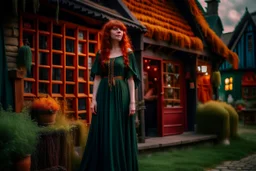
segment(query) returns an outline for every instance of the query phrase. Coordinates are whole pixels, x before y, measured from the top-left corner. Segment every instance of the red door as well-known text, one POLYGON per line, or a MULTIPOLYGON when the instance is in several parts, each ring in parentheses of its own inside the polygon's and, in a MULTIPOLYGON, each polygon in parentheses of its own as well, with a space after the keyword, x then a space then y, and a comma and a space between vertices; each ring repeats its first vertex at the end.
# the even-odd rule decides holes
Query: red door
POLYGON ((162 103, 161 120, 161 124, 162 128, 160 133, 163 136, 178 134, 180 134, 184 132, 185 126, 185 100, 184 95, 185 83, 183 71, 183 67, 181 63, 182 62, 176 62, 168 60, 169 61, 165 60, 160 63, 162 63, 161 80, 162 87, 161 98, 162 103))

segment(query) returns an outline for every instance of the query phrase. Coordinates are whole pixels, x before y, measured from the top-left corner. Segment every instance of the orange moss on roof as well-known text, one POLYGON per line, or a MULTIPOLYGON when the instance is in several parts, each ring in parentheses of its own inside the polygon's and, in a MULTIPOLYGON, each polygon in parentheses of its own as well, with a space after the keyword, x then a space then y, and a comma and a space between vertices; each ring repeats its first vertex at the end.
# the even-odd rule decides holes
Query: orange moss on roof
POLYGON ((223 57, 230 63, 231 63, 234 69, 237 69, 239 64, 239 60, 238 55, 230 50, 224 43, 209 26, 207 22, 199 9, 195 1, 196 0, 188 0, 189 5, 192 13, 200 27, 207 42, 207 43, 211 45, 211 50, 217 54, 223 57))
POLYGON ((201 40, 197 37, 193 33, 192 29, 188 23, 184 18, 179 10, 172 1, 160 0, 124 0, 125 4, 134 15, 148 30, 145 36, 157 39, 171 42, 171 43, 180 47, 198 50, 203 50, 203 44, 201 40))

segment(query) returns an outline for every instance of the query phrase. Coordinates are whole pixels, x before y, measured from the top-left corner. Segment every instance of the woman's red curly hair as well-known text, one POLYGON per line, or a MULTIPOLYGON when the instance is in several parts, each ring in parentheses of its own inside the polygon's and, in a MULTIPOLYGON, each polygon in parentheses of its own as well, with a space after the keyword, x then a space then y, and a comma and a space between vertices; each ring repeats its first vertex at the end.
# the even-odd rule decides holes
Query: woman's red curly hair
POLYGON ((111 48, 111 37, 110 32, 113 27, 117 27, 123 30, 123 37, 121 41, 120 42, 120 47, 123 55, 124 63, 127 67, 129 63, 128 53, 128 49, 131 49, 131 45, 130 40, 127 34, 127 29, 125 25, 120 21, 116 20, 109 20, 104 26, 102 30, 102 34, 101 47, 101 58, 100 56, 101 65, 104 66, 104 62, 108 61, 109 59, 110 52, 111 48))

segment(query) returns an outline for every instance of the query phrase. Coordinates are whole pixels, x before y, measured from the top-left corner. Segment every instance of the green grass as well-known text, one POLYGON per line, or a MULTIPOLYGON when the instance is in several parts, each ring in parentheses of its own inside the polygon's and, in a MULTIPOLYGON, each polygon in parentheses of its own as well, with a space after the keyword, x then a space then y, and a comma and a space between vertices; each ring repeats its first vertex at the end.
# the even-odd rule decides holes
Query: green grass
POLYGON ((219 145, 199 145, 188 149, 176 150, 168 150, 164 152, 160 152, 149 154, 141 154, 139 157, 139 163, 140 171, 154 171, 158 170, 165 171, 202 171, 208 168, 212 168, 217 165, 225 161, 238 160, 248 155, 256 152, 256 126, 251 126, 242 128, 250 131, 244 131, 239 134, 241 137, 231 140, 231 144, 229 146, 219 145))

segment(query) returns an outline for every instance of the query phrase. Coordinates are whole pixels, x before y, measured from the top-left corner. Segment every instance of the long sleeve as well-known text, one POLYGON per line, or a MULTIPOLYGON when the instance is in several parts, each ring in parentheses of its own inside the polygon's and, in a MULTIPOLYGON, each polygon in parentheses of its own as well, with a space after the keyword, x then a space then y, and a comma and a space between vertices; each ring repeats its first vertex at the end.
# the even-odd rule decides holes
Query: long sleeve
POLYGON ((131 53, 130 51, 129 56, 129 64, 128 69, 127 76, 126 76, 128 80, 131 77, 133 77, 134 83, 134 87, 135 89, 138 88, 139 84, 141 83, 140 76, 136 61, 135 57, 132 51, 131 53))

